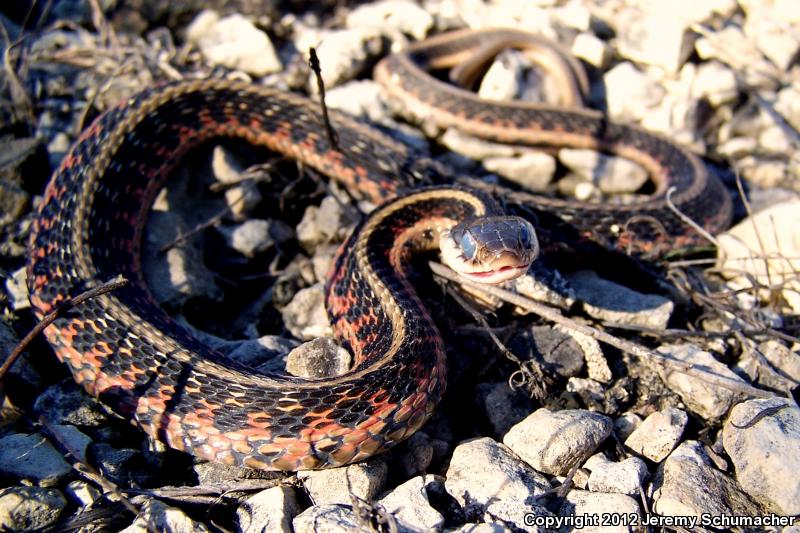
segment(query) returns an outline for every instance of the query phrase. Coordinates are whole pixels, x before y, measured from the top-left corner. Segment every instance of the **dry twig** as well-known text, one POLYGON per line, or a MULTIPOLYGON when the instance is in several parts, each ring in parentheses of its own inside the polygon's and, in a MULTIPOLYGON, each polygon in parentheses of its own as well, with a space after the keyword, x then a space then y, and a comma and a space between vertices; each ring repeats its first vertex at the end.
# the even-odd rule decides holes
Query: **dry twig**
POLYGON ((127 284, 129 281, 120 275, 98 286, 88 290, 72 298, 67 299, 52 311, 43 317, 36 325, 17 345, 0 368, 0 382, 4 378, 5 374, 35 337, 51 324, 67 309, 78 306, 88 300, 117 289, 127 284))
POLYGON ((765 398, 776 397, 774 393, 765 391, 733 379, 703 371, 694 367, 690 364, 673 358, 667 355, 657 353, 638 344, 615 337, 609 334, 565 317, 553 309, 513 292, 498 287, 486 285, 460 278, 457 274, 450 269, 438 263, 431 262, 430 266, 435 274, 454 282, 463 284, 493 297, 498 298, 547 319, 617 348, 638 358, 655 362, 672 370, 698 378, 710 383, 745 395, 749 397, 765 398))
POLYGON ((338 142, 338 137, 330 121, 328 110, 325 99, 325 91, 324 82, 322 76, 320 63, 314 47, 309 48, 309 65, 315 75, 319 92, 324 124, 332 150, 341 151, 338 142))

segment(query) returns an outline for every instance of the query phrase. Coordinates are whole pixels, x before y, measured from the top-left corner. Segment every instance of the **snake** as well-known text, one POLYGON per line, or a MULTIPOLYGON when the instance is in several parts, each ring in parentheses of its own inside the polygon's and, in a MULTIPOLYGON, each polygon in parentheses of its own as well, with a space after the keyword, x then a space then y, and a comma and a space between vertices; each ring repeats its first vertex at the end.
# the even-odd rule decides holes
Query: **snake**
MULTIPOLYGON (((442 336, 408 279, 411 255, 438 247, 453 267, 474 279, 496 284, 524 272, 539 252, 535 232, 529 221, 504 214, 491 193, 454 184, 446 168, 365 122, 332 110, 329 118, 339 140, 333 144, 321 122, 320 104, 294 93, 240 81, 207 79, 170 82, 145 89, 101 114, 77 139, 47 185, 33 223, 27 269, 30 300, 38 317, 57 312, 57 318, 43 332, 59 360, 67 366, 77 384, 156 440, 202 459, 264 470, 294 471, 347 465, 386 451, 418 430, 431 416, 445 391, 447 366, 442 336), (257 374, 197 339, 156 303, 145 282, 141 266, 142 237, 151 204, 173 170, 190 151, 215 138, 233 138, 274 151, 345 185, 354 195, 380 205, 358 224, 336 255, 325 287, 327 312, 336 338, 355 358, 351 369, 339 376, 313 379, 277 374, 257 374), (75 296, 121 274, 129 284, 74 306, 68 305, 75 296)), ((617 124, 590 110, 515 102, 487 102, 431 76, 428 70, 472 49, 497 47, 500 40, 524 47, 528 34, 505 29, 437 36, 382 59, 373 73, 391 99, 433 120, 494 141, 546 147, 588 147, 621 155, 642 163, 659 183, 655 194, 634 205, 580 204, 572 200, 535 196, 537 209, 552 212, 583 230, 613 235, 633 215, 657 217, 675 241, 697 241, 692 229, 678 223, 665 195, 669 187, 673 204, 713 233, 730 223, 730 201, 720 181, 707 173, 698 157, 666 139, 633 126, 617 124)))

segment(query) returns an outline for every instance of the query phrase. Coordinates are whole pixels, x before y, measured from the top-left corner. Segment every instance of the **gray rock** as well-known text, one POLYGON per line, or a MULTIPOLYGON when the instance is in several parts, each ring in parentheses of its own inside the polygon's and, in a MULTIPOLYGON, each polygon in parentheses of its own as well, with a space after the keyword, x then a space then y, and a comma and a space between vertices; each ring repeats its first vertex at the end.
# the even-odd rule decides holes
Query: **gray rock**
POLYGON ((652 413, 637 427, 625 441, 625 446, 637 453, 655 462, 659 462, 666 458, 678 443, 688 422, 688 415, 680 409, 670 407, 662 411, 652 413))
POLYGON ((729 24, 716 31, 707 31, 695 44, 695 49, 701 59, 715 59, 730 66, 743 77, 746 84, 751 87, 771 87, 779 73, 775 66, 764 58, 754 43, 749 40, 739 25, 729 24))
POLYGON ((388 468, 384 460, 380 458, 373 458, 367 461, 343 467, 312 471, 303 471, 298 473, 298 478, 302 483, 309 496, 316 506, 324 506, 332 504, 352 505, 354 496, 367 501, 372 501, 383 489, 386 479, 388 468))
POLYGON ((350 508, 335 504, 330 504, 326 505, 317 505, 310 507, 294 518, 293 523, 294 533, 359 533, 363 531, 355 513, 350 508))
POLYGON ((498 383, 483 383, 477 386, 478 395, 481 400, 485 414, 491 426, 493 435, 501 438, 510 428, 530 414, 531 409, 530 400, 523 392, 511 388, 506 381, 498 383))
POLYGON ((683 11, 688 4, 684 2, 679 9, 669 9, 661 3, 654 3, 645 8, 632 7, 621 10, 615 21, 617 27, 620 31, 617 41, 618 50, 623 57, 639 62, 660 67, 667 74, 675 74, 691 53, 695 35, 689 29, 690 21, 683 11))
POLYGON ((632 161, 619 157, 606 155, 593 150, 562 148, 558 153, 559 159, 562 163, 584 179, 593 182, 604 193, 609 194, 632 193, 640 189, 648 181, 648 174, 646 170, 632 161))
POLYGON ((81 507, 87 507, 91 505, 102 496, 102 492, 92 485, 86 482, 77 480, 69 483, 66 488, 66 493, 72 502, 81 507))
POLYGON ((696 98, 706 98, 712 106, 718 106, 732 102, 737 98, 739 90, 735 74, 730 68, 717 61, 704 62, 698 66, 692 86, 692 95, 696 98))
POLYGON ((233 218, 237 220, 241 220, 245 218, 248 213, 262 202, 263 196, 260 191, 256 182, 252 180, 246 180, 237 185, 229 187, 225 190, 225 200, 228 207, 233 218))
POLYGON ((575 291, 578 299, 584 302, 584 310, 591 316, 598 319, 613 323, 636 325, 658 330, 665 329, 674 307, 673 303, 664 297, 639 293, 610 281, 598 277, 594 272, 583 270, 570 275, 568 279, 575 291))
POLYGON ((433 17, 426 11, 413 2, 406 0, 383 0, 378 2, 360 5, 348 13, 346 20, 346 27, 353 28, 374 27, 389 30, 390 34, 398 31, 412 36, 417 40, 423 40, 433 25, 433 17))
POLYGON ((284 337, 272 335, 266 335, 256 339, 237 341, 231 341, 220 348, 230 358, 246 366, 257 369, 262 373, 272 371, 285 372, 287 354, 299 345, 297 341, 284 337))
POLYGON ((329 337, 324 337, 311 340, 291 350, 287 356, 286 365, 286 371, 295 376, 313 379, 338 376, 349 370, 352 364, 352 357, 349 352, 337 344, 335 340, 329 337))
POLYGON ((193 238, 186 239, 171 247, 165 253, 160 251, 161 247, 173 241, 189 229, 180 215, 171 211, 151 210, 145 235, 142 261, 146 280, 151 291, 158 302, 175 306, 180 306, 192 297, 200 297, 217 302, 224 296, 215 283, 214 275, 205 267, 202 259, 203 251, 193 238))
POLYGON ((292 349, 297 347, 299 343, 294 340, 276 335, 265 335, 260 338, 237 341, 228 341, 222 338, 223 344, 217 347, 232 359, 246 366, 262 370, 273 369, 273 363, 277 364, 276 370, 284 371, 286 367, 285 360, 286 356, 292 349))
MULTIPOLYGON (((27 353, 25 351, 8 370, 8 374, 4 379, 7 390, 14 386, 10 384, 13 381, 25 387, 29 387, 33 390, 40 390, 42 381, 41 377, 37 372, 30 364, 30 359, 27 353)), ((0 318, 0 352, 3 360, 9 355, 20 341, 12 327, 2 318, 0 318)))
POLYGON ((544 364, 547 370, 568 378, 580 374, 584 366, 584 357, 577 340, 566 331, 557 327, 545 326, 534 326, 529 329, 521 331, 511 338, 508 345, 510 349, 521 357, 528 360, 536 360, 544 364))
POLYGON ((756 6, 752 4, 745 8, 746 14, 744 29, 745 34, 766 57, 781 71, 786 71, 796 59, 800 46, 800 30, 797 25, 798 19, 796 12, 790 15, 786 12, 793 8, 784 9, 780 6, 773 6, 768 4, 756 6))
POLYGON ((92 439, 75 427, 76 426, 69 425, 53 424, 47 427, 60 444, 64 448, 72 455, 75 460, 88 464, 87 453, 88 446, 92 443, 92 439))
POLYGON ((597 447, 611 434, 612 420, 600 414, 582 410, 573 410, 551 411, 544 408, 540 408, 510 430, 504 437, 503 442, 526 462, 538 471, 555 475, 566 475, 572 467, 580 464, 594 452, 597 447))
POLYGON ((69 424, 79 427, 100 427, 108 424, 108 417, 99 403, 77 386, 72 379, 66 379, 60 383, 49 387, 39 395, 34 405, 34 413, 45 418, 50 424, 69 424))
POLYGON ((781 89, 777 94, 775 104, 775 110, 779 113, 796 129, 800 129, 800 83, 796 82, 781 89))
POLYGON ((592 13, 585 3, 578 1, 571 1, 561 5, 555 5, 550 11, 553 18, 554 24, 585 32, 590 29, 592 22, 592 13))
POLYGON ((596 492, 627 494, 635 497, 639 495, 639 490, 649 473, 646 464, 640 459, 636 457, 630 457, 618 462, 610 461, 602 454, 596 454, 587 460, 584 467, 591 471, 588 481, 588 486, 591 491, 596 492))
POLYGON ((332 336, 332 332, 324 305, 324 284, 318 283, 310 287, 302 289, 296 293, 293 299, 282 311, 282 317, 287 328, 295 337, 306 340, 324 336, 332 336))
POLYGON ((461 0, 452 9, 456 9, 462 22, 459 26, 466 26, 474 28, 495 27, 501 27, 524 28, 529 31, 553 39, 557 37, 552 18, 550 12, 542 6, 551 5, 550 1, 532 3, 522 2, 494 2, 490 3, 461 0))
POLYGON ((560 195, 567 197, 573 197, 577 200, 584 202, 592 201, 597 202, 602 201, 602 196, 599 190, 594 183, 586 181, 582 177, 572 173, 568 173, 556 182, 556 186, 560 195))
POLYGON ((244 179, 244 171, 243 164, 230 152, 220 145, 213 148, 211 167, 214 178, 221 184, 228 185, 225 189, 225 201, 234 219, 243 220, 246 214, 262 202, 263 197, 255 180, 249 179, 244 179))
POLYGON ((571 50, 576 57, 585 61, 594 67, 600 69, 604 69, 608 64, 612 56, 612 51, 606 42, 602 40, 592 33, 588 32, 582 32, 577 35, 573 42, 571 50))
POLYGON ((28 203, 29 197, 28 193, 23 189, 16 185, 8 181, 0 179, 0 227, 19 219, 28 203))
POLYGON ((23 434, 13 433, 0 439, 0 471, 7 476, 31 481, 45 487, 54 486, 72 471, 72 467, 54 447, 51 443, 40 434, 23 434))
POLYGON ((760 372, 758 377, 760 382, 766 385, 773 384, 777 388, 787 389, 800 384, 800 357, 797 352, 791 350, 776 340, 768 340, 758 344, 758 351, 769 363, 775 369, 775 373, 760 372), (774 379, 772 383, 763 380, 762 374, 774 375, 776 373, 780 376, 780 380, 774 379))
POLYGON ((509 157, 517 155, 528 149, 506 144, 496 143, 482 140, 465 134, 454 128, 448 128, 441 137, 440 141, 444 146, 453 151, 476 160, 482 160, 491 157, 509 157))
MULTIPOLYGON (((760 187, 765 188, 776 187, 785 182, 786 179, 791 176, 788 165, 785 161, 767 158, 748 156, 739 160, 737 165, 743 179, 760 187)), ((748 223, 748 218, 743 221, 748 223)))
POLYGON ((717 147, 717 152, 721 155, 730 158, 740 158, 744 156, 755 152, 758 146, 758 141, 751 137, 739 137, 737 136, 726 141, 717 147))
POLYGON ((301 221, 296 228, 297 238, 303 248, 308 251, 312 251, 320 244, 343 240, 345 236, 351 232, 354 225, 359 220, 359 216, 352 206, 345 206, 333 196, 327 196, 322 201, 319 207, 309 206, 306 210, 301 221))
POLYGON ((668 516, 698 516, 704 513, 714 516, 747 515, 752 516, 761 514, 737 485, 735 481, 715 468, 703 448, 702 444, 696 441, 686 441, 673 451, 659 468, 651 487, 653 502, 653 511, 658 514, 668 516))
POLYGON ((534 262, 526 275, 516 278, 513 283, 514 290, 522 295, 537 301, 563 309, 570 309, 575 302, 576 296, 574 291, 562 274, 555 269, 543 267, 540 262, 534 262))
POLYGON ((605 391, 601 384, 594 380, 575 377, 570 377, 567 383, 566 391, 578 394, 586 407, 592 410, 596 410, 600 412, 604 411, 603 406, 605 398, 605 391))
POLYGON ((410 477, 427 471, 436 453, 435 444, 431 438, 423 431, 418 431, 404 442, 404 450, 400 457, 400 463, 406 475, 410 477))
POLYGON ((139 513, 133 523, 120 533, 149 533, 153 531, 169 531, 178 533, 206 533, 210 531, 201 523, 194 521, 178 508, 168 506, 159 500, 149 499, 140 509, 139 513))
POLYGON ((614 420, 614 430, 621 441, 625 441, 630 435, 642 422, 642 420, 640 416, 634 413, 626 413, 614 420))
POLYGON ((557 325, 553 328, 557 331, 570 336, 580 348, 586 363, 587 373, 590 379, 602 383, 609 383, 613 377, 607 360, 598 341, 589 336, 562 325, 557 325))
POLYGON ((239 14, 234 14, 221 18, 217 12, 206 10, 199 13, 186 30, 187 41, 197 46, 207 61, 213 65, 220 65, 258 76, 280 71, 283 67, 267 34, 254 26, 251 21, 239 14))
POLYGON ((614 519, 620 519, 619 525, 607 524, 587 524, 581 528, 564 527, 558 530, 563 531, 575 530, 584 533, 627 533, 640 530, 632 525, 633 521, 630 516, 641 513, 637 500, 626 495, 614 493, 591 492, 580 490, 571 490, 567 495, 557 515, 561 517, 609 517, 609 511, 613 510, 614 519))
POLYGON ((57 132, 47 145, 47 149, 51 168, 58 168, 61 162, 72 144, 72 140, 65 132, 57 132))
POLYGON ((502 156, 488 157, 483 160, 484 168, 526 188, 531 191, 544 191, 552 181, 557 166, 553 156, 544 152, 535 150, 527 150, 517 156, 507 157, 502 156))
POLYGON ((550 489, 550 484, 546 478, 532 469, 517 457, 505 446, 488 438, 480 438, 461 443, 455 448, 446 475, 445 487, 448 493, 453 496, 464 509, 468 520, 480 518, 488 522, 498 522, 522 528, 525 520, 524 515, 528 512, 540 512, 539 506, 531 504, 532 498, 550 489))
POLYGON ((11 305, 15 311, 31 308, 28 296, 26 281, 26 267, 22 267, 15 271, 6 279, 5 283, 6 291, 10 298, 11 305))
POLYGON ((314 281, 321 282, 325 282, 328 278, 334 263, 334 260, 339 247, 333 243, 328 245, 321 245, 317 247, 311 261, 314 277, 314 281))
POLYGON ((604 74, 603 80, 606 87, 607 102, 609 115, 616 120, 630 121, 644 118, 650 110, 658 105, 664 96, 664 90, 662 86, 637 69, 629 62, 622 62, 604 74))
POLYGON ((797 241, 794 229, 800 222, 800 200, 792 200, 774 205, 747 218, 729 230, 717 236, 718 242, 718 265, 724 271, 730 272, 739 288, 748 288, 752 286, 747 274, 765 286, 783 287, 782 295, 792 308, 796 311, 800 310, 800 282, 796 278, 796 273, 800 265, 800 242, 797 241))
POLYGON ((754 498, 780 510, 783 514, 795 515, 800 513, 800 409, 788 399, 780 398, 750 400, 739 404, 732 411, 723 428, 723 439, 724 447, 734 464, 737 480, 744 490, 754 498))
MULTIPOLYGON (((729 389, 723 388, 709 383, 705 380, 665 368, 659 370, 662 378, 669 387, 679 395, 689 410, 707 420, 715 420, 723 417, 738 399, 739 395, 729 389)), ((681 345, 661 345, 657 351, 667 354, 673 358, 689 364, 693 367, 746 384, 743 380, 729 369, 726 365, 718 361, 711 353, 704 351, 695 345, 685 344, 681 345)))
POLYGON ((91 447, 95 460, 96 466, 104 476, 119 485, 128 485, 132 480, 141 481, 138 477, 147 475, 149 473, 138 471, 134 462, 141 457, 140 451, 130 448, 115 448, 108 444, 104 443, 98 443, 91 447))
POLYGON ((247 257, 251 258, 270 249, 277 244, 281 244, 293 238, 294 233, 291 227, 281 221, 277 220, 250 219, 234 227, 218 226, 218 230, 225 238, 230 247, 247 257))
POLYGON ((772 124, 764 127, 759 134, 757 140, 759 148, 764 152, 780 156, 787 153, 792 149, 794 142, 794 135, 788 132, 785 128, 777 124, 772 124))
POLYGON ((333 109, 339 109, 357 117, 365 117, 371 121, 383 124, 390 123, 391 110, 389 104, 385 101, 381 87, 377 82, 370 80, 353 80, 336 87, 326 92, 326 104, 333 109))
POLYGON ((215 179, 222 184, 234 184, 240 181, 244 170, 243 165, 234 154, 221 145, 215 145, 212 151, 211 169, 215 179))
POLYGON ((276 486, 257 493, 249 497, 237 508, 236 513, 239 531, 243 533, 264 533, 273 532, 292 533, 292 519, 302 511, 292 487, 282 486, 276 486))
POLYGON ((0 490, 0 528, 4 531, 29 531, 43 529, 57 521, 67 504, 66 500, 59 490, 24 486, 16 486, 0 490))
POLYGON ((379 502, 385 510, 393 515, 401 528, 411 532, 420 531, 440 531, 445 518, 435 509, 431 506, 427 495, 428 485, 439 485, 443 482, 438 476, 426 475, 415 477, 403 483, 381 498, 379 502))
POLYGON ((514 100, 522 91, 524 70, 531 67, 530 61, 518 50, 508 49, 500 52, 495 58, 482 79, 478 91, 478 96, 487 100, 514 100))

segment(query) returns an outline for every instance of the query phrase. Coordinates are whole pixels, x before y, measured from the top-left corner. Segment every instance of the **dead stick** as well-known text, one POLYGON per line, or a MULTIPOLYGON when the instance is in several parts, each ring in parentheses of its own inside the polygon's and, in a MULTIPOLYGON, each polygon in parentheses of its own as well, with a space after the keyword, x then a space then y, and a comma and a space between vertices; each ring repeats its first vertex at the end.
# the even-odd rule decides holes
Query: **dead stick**
POLYGON ((323 115, 323 119, 326 129, 331 148, 337 151, 341 151, 338 142, 338 136, 331 124, 325 99, 325 88, 322 76, 320 62, 314 47, 310 47, 309 52, 309 66, 315 75, 320 96, 320 101, 323 115))
POLYGON ((462 278, 450 269, 438 263, 430 262, 430 266, 434 273, 448 280, 468 286, 527 310, 548 320, 572 329, 600 341, 615 347, 638 358, 655 361, 672 370, 692 376, 721 387, 753 397, 766 398, 776 397, 775 393, 756 388, 739 381, 693 368, 691 364, 678 360, 666 355, 649 350, 642 346, 616 337, 596 329, 571 320, 550 308, 518 294, 501 288, 475 282, 462 278))
POLYGON ((6 373, 9 369, 16 361, 31 341, 47 327, 55 321, 66 309, 80 305, 88 300, 117 289, 127 284, 129 281, 120 275, 98 286, 88 290, 72 298, 68 298, 52 311, 43 317, 29 333, 20 341, 0 368, 0 381, 2 381, 6 373))

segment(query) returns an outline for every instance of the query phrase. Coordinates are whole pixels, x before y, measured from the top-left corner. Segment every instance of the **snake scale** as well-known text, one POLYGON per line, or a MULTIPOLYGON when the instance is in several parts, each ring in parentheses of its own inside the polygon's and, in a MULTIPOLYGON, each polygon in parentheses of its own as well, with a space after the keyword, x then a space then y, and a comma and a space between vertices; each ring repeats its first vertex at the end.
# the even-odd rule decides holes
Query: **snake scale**
MULTIPOLYGON (((404 275, 409 253, 438 245, 435 231, 444 227, 457 234, 455 244, 470 246, 466 259, 491 273, 518 267, 507 261, 495 271, 492 262, 504 254, 492 252, 476 260, 476 229, 462 224, 502 213, 486 193, 455 186, 436 186, 401 194, 400 184, 429 178, 441 168, 366 124, 335 111, 330 115, 342 149, 331 148, 320 122, 319 104, 294 94, 245 83, 221 80, 194 80, 152 87, 102 114, 77 140, 47 187, 33 227, 28 268, 30 299, 39 317, 92 286, 122 273, 131 284, 65 311, 45 332, 59 359, 68 365, 76 381, 123 416, 132 420, 152 438, 205 459, 263 469, 291 471, 348 464, 386 450, 418 430, 430 416, 445 390, 446 364, 441 336, 404 275), (336 180, 381 206, 363 220, 339 252, 327 285, 327 310, 337 338, 356 356, 353 368, 342 376, 308 381, 291 376, 253 375, 195 339, 152 300, 139 269, 143 228, 152 202, 170 172, 191 149, 216 136, 238 138, 296 160, 336 180)), ((720 182, 707 174, 698 158, 665 139, 631 126, 615 124, 596 112, 523 103, 488 103, 428 76, 426 69, 481 42, 525 38, 522 32, 459 32, 419 43, 381 61, 374 73, 392 99, 435 121, 490 140, 527 145, 587 147, 618 154, 643 164, 657 183, 657 192, 640 203, 617 207, 535 196, 537 209, 555 213, 582 231, 611 237, 611 244, 622 242, 620 228, 634 215, 657 217, 675 242, 696 242, 698 237, 679 222, 665 202, 666 188, 674 186, 673 203, 713 233, 731 221, 730 200, 720 182)), ((501 230, 491 225, 491 235, 512 231, 511 241, 529 245, 532 238, 525 226, 503 220, 501 230)), ((525 267, 532 254, 517 260, 525 267)), ((494 240, 508 247, 502 234, 494 240)))

